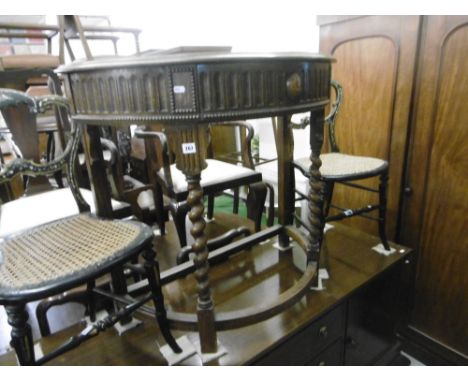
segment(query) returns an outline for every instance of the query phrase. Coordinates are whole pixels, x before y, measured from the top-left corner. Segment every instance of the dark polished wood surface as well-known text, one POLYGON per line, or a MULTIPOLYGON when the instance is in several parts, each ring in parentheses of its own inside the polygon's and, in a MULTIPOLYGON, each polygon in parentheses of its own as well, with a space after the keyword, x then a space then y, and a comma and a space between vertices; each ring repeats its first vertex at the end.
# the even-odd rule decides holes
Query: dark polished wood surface
MULTIPOLYGON (((260 323, 239 329, 218 332, 218 338, 229 353, 210 364, 233 365, 256 363, 265 355, 318 318, 331 311, 345 300, 383 273, 404 260, 411 251, 393 244, 400 251, 388 257, 380 255, 370 249, 380 241, 376 238, 337 224, 326 234, 322 251, 328 258, 331 278, 324 281, 325 291, 309 291, 301 300, 286 311, 260 323)), ((273 240, 233 256, 230 260, 213 267, 210 276, 216 311, 224 312, 273 300, 280 293, 290 288, 301 276, 305 262, 296 246, 292 255, 278 255, 278 251, 271 247, 273 240)), ((144 325, 128 332, 120 337, 112 330, 103 333, 74 350, 61 356, 50 363, 56 365, 164 365, 166 361, 162 357, 155 342, 164 343, 153 320, 142 315, 144 325)), ((196 279, 191 275, 164 286, 164 292, 167 305, 180 311, 192 312, 196 311, 196 279)), ((175 256, 179 248, 174 226, 168 224, 168 235, 156 238, 155 245, 162 268, 167 269, 175 263, 175 256)), ((215 236, 235 226, 250 224, 244 219, 231 215, 215 214, 215 222, 208 224, 206 232, 209 237, 215 236)), ((41 341, 45 352, 65 340, 83 326, 75 325, 41 341)), ((0 365, 15 364, 14 354, 8 353, 0 358, 0 365)), ((176 337, 186 334, 193 340, 198 340, 198 333, 174 331, 176 337)), ((183 363, 195 365, 200 364, 199 358, 194 356, 183 363)), ((65 326, 64 313, 58 307, 57 315, 65 326)), ((77 321, 76 312, 68 315, 68 323, 77 321)))

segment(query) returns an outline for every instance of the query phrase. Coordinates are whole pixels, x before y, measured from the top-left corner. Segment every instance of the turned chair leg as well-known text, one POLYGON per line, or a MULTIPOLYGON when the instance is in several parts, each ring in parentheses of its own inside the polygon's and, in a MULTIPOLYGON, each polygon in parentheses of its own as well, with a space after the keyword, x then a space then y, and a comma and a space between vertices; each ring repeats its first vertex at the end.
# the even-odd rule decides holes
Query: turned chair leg
POLYGON ((334 188, 334 182, 332 181, 324 181, 324 186, 323 190, 324 196, 324 203, 323 212, 324 222, 325 224, 325 220, 328 215, 330 208, 332 200, 334 188))
POLYGON ((274 205, 275 199, 274 188, 271 184, 267 183, 265 183, 266 186, 268 190, 269 200, 268 214, 267 221, 267 226, 269 227, 273 226, 274 222, 275 212, 275 203, 274 205))
POLYGON ((239 187, 233 189, 233 214, 238 214, 239 210, 239 206, 240 192, 239 187))
POLYGON ((152 294, 152 297, 155 308, 155 316, 162 334, 166 342, 175 353, 180 353, 182 350, 177 343, 170 330, 169 324, 166 311, 164 304, 164 297, 162 292, 162 288, 160 280, 160 275, 159 264, 155 258, 156 254, 152 249, 148 249, 143 252, 144 264, 149 287, 152 294))
POLYGON ((387 198, 388 171, 384 171, 380 176, 379 191, 379 233, 380 239, 386 251, 391 250, 387 240, 386 233, 386 220, 387 198))
POLYGON ((166 216, 164 208, 164 204, 163 193, 160 185, 156 184, 154 188, 154 199, 156 214, 157 223, 159 227, 161 235, 165 235, 165 222, 166 216))
POLYGON ((207 212, 207 217, 209 220, 213 219, 214 211, 214 204, 215 196, 214 194, 210 194, 208 195, 207 196, 208 201, 207 212))
POLYGON ((185 223, 187 213, 190 211, 190 207, 185 201, 180 203, 172 203, 169 207, 172 214, 174 223, 176 228, 180 243, 181 247, 185 247, 187 245, 186 228, 186 221, 185 223))
POLYGON ((87 283, 86 293, 87 295, 87 307, 89 318, 91 322, 95 322, 96 320, 96 297, 94 291, 94 290, 96 286, 95 280, 92 280, 87 283))
POLYGON ((18 304, 16 305, 7 305, 5 308, 8 318, 8 323, 12 326, 11 337, 11 346, 15 349, 17 356, 20 365, 35 365, 35 358, 33 341, 31 328, 28 322, 29 315, 25 309, 25 304, 18 304))
POLYGON ((249 185, 249 191, 247 197, 247 217, 255 222, 255 232, 259 232, 261 229, 262 214, 263 214, 267 191, 267 186, 262 182, 258 182, 249 185))

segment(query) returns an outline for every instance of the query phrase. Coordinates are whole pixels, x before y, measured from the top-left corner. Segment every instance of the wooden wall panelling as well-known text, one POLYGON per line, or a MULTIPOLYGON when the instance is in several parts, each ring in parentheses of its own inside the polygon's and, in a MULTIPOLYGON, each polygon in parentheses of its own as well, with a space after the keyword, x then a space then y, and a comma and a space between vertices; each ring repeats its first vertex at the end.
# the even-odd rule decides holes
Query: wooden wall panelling
POLYGON ((414 306, 411 316, 411 326, 456 352, 468 354, 468 304, 467 300, 468 280, 466 271, 468 266, 468 111, 466 104, 468 97, 468 16, 427 16, 424 20, 413 116, 406 185, 413 191, 404 201, 401 237, 403 242, 419 250, 415 287, 414 306))
MULTIPOLYGON (((333 77, 344 85, 344 101, 336 129, 337 138, 341 151, 346 153, 384 158, 390 161, 390 178, 388 194, 387 231, 388 237, 393 240, 396 236, 401 184, 409 115, 420 20, 420 16, 368 16, 337 19, 335 23, 323 18, 320 30, 320 52, 334 55, 337 60, 333 68, 333 77)), ((376 195, 336 185, 333 204, 354 208, 377 201, 376 195)), ((377 225, 372 221, 358 217, 343 222, 373 234, 377 234, 377 225)), ((377 187, 377 179, 362 181, 365 185, 377 187)))

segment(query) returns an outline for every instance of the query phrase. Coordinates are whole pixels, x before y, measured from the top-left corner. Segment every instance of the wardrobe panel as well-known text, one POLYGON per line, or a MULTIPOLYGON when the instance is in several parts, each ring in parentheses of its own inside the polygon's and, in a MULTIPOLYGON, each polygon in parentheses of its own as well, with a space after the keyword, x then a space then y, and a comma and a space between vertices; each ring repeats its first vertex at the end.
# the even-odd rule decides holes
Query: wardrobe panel
POLYGON ((421 53, 420 78, 414 126, 408 181, 414 189, 414 193, 405 205, 406 216, 405 231, 412 234, 407 241, 420 246, 416 278, 414 305, 411 322, 415 328, 454 350, 468 354, 468 304, 466 300, 468 281, 466 274, 468 262, 468 110, 464 101, 468 98, 468 18, 438 16, 427 18, 421 53))

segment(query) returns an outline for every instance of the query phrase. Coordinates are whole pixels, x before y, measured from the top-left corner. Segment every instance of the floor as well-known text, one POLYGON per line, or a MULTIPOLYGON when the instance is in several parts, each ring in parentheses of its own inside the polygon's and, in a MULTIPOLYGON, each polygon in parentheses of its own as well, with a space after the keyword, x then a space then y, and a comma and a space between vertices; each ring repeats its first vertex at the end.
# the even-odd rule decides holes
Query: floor
POLYGON ((415 358, 404 352, 402 352, 400 353, 411 361, 410 367, 411 366, 427 366, 415 358))

